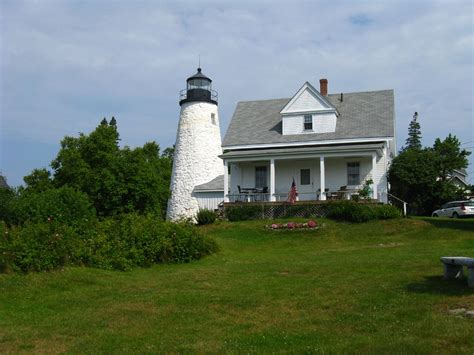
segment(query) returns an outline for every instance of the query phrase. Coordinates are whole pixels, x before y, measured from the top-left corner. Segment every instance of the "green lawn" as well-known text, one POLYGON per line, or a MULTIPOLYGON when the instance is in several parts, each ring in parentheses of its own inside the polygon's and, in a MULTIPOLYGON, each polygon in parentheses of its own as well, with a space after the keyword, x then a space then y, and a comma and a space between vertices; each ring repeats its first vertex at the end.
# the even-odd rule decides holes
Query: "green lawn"
POLYGON ((316 231, 272 231, 264 229, 263 221, 224 223, 204 228, 205 232, 215 237, 221 247, 218 253, 193 263, 178 265, 158 265, 148 269, 137 269, 131 272, 116 272, 87 268, 69 268, 59 271, 26 275, 0 275, 0 352, 201 352, 371 352, 472 353, 474 349, 474 319, 450 314, 449 309, 463 308, 474 310, 474 290, 467 287, 466 280, 444 281, 439 257, 447 255, 474 256, 474 220, 426 219, 395 220, 354 225, 323 220, 324 227, 316 231))

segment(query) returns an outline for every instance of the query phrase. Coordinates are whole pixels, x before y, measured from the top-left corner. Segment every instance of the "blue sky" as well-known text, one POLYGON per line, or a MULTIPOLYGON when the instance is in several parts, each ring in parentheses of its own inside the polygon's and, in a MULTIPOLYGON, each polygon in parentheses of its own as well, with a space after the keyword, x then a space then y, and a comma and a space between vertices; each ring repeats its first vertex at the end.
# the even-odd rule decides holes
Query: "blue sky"
MULTIPOLYGON (((330 93, 395 89, 398 146, 402 146, 412 114, 418 110, 424 145, 432 145, 435 138, 455 134, 471 151, 474 145, 473 86, 473 6, 471 1, 255 1, 226 2, 104 1, 4 1, 0 3, 1 16, 0 129, 0 169, 12 186, 22 184, 22 178, 34 168, 47 167, 56 155, 62 137, 92 131, 103 117, 116 116, 123 145, 138 146, 154 139, 163 149, 174 144, 179 113, 179 91, 185 87, 185 79, 195 71, 200 53, 203 72, 213 79, 214 88, 219 92, 219 111, 223 135, 238 101, 291 97, 306 80, 319 87, 318 79, 328 78, 330 93)), ((474 158, 470 157, 470 177, 474 176, 474 158)))

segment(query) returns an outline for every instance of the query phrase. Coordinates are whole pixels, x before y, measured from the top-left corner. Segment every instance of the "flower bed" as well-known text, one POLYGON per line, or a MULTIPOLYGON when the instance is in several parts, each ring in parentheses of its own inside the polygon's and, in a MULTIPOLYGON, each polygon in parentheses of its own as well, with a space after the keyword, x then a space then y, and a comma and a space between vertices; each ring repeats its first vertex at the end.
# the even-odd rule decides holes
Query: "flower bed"
POLYGON ((273 230, 283 230, 304 229, 315 229, 319 228, 319 224, 316 221, 312 220, 307 221, 309 222, 303 223, 297 223, 293 222, 283 223, 274 223, 264 226, 267 228, 273 230))

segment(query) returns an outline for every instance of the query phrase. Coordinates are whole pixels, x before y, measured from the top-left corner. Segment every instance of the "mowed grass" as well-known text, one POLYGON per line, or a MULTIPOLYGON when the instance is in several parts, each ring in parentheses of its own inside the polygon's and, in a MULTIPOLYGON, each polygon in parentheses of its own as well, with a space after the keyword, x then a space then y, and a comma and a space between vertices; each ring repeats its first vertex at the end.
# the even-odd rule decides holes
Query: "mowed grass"
POLYGON ((215 237, 221 247, 218 253, 190 264, 174 265, 161 265, 129 272, 116 272, 87 268, 68 268, 60 271, 25 275, 0 275, 0 353, 17 352, 141 352, 194 352, 198 353, 239 352, 321 352, 474 353, 474 318, 452 315, 449 310, 459 308, 474 310, 474 290, 467 287, 466 280, 446 281, 442 279, 442 266, 438 257, 449 255, 474 256, 474 220, 451 220, 427 218, 373 222, 356 225, 323 220, 324 226, 316 231, 271 231, 264 228, 265 221, 222 223, 202 228, 206 233, 215 237))

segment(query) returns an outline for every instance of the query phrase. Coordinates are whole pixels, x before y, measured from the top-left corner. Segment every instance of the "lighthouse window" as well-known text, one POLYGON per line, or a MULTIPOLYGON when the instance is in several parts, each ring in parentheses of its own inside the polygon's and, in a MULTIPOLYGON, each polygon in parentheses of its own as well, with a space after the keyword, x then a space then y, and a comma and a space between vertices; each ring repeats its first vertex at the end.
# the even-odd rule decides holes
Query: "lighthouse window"
POLYGON ((211 121, 213 125, 216 125, 216 122, 215 113, 211 113, 211 121))

